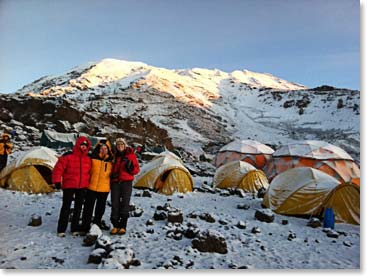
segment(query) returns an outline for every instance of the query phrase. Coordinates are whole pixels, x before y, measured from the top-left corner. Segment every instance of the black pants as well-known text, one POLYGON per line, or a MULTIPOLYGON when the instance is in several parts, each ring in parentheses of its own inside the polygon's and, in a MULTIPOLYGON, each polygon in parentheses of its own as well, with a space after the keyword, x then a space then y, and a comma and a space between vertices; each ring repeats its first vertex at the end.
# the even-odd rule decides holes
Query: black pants
POLYGON ((2 169, 6 167, 7 163, 8 155, 6 154, 2 155, 0 155, 0 173, 2 169))
POLYGON ((66 231, 70 214, 70 210, 72 201, 74 200, 74 209, 71 224, 71 232, 80 231, 79 221, 82 208, 85 197, 86 191, 88 189, 63 189, 63 200, 59 218, 58 225, 57 229, 58 233, 63 233, 66 231))
POLYGON ((106 206, 106 203, 109 192, 98 192, 91 190, 87 189, 86 196, 83 210, 82 221, 82 227, 83 231, 88 232, 92 221, 93 211, 94 209, 94 216, 93 223, 99 225, 101 224, 102 218, 104 214, 106 206))
POLYGON ((111 201, 112 205, 111 218, 111 222, 115 228, 126 228, 129 215, 129 206, 132 190, 132 181, 127 182, 111 183, 111 201))

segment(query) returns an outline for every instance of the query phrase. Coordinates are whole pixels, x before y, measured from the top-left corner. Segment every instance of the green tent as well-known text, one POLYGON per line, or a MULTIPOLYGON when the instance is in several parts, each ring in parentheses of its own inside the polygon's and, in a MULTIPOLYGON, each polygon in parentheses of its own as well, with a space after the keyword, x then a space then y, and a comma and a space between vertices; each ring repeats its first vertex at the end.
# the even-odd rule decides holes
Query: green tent
POLYGON ((67 148, 72 149, 76 141, 79 136, 85 136, 89 138, 94 146, 98 143, 99 140, 104 139, 106 138, 102 137, 97 137, 88 135, 84 133, 62 133, 50 130, 44 130, 41 137, 40 144, 42 146, 55 149, 63 148, 67 148))

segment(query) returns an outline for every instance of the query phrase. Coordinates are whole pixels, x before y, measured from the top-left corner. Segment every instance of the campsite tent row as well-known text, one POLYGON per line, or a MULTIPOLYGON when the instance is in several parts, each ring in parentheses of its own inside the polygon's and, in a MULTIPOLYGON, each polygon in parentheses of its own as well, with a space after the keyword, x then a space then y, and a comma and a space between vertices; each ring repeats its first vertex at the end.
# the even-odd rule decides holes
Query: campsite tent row
POLYGON ((323 141, 307 140, 303 141, 299 141, 285 145, 274 151, 269 147, 256 141, 250 140, 236 140, 220 149, 216 157, 215 164, 218 167, 229 162, 237 160, 248 162, 257 168, 264 171, 270 181, 277 175, 289 169, 297 167, 311 167, 322 171, 334 177, 343 183, 353 183, 360 186, 360 171, 359 167, 350 155, 342 149, 338 147, 323 141))
MULTIPOLYGON (((344 184, 323 172, 309 167, 296 168, 287 170, 281 173, 274 178, 270 186, 264 173, 247 162, 239 161, 234 161, 218 168, 214 178, 214 185, 219 188, 239 188, 254 193, 262 187, 267 188, 267 193, 264 199, 264 205, 278 213, 286 215, 309 215, 322 216, 326 207, 330 206, 335 210, 337 222, 359 223, 359 186, 355 185, 344 184)), ((50 192, 51 171, 57 160, 56 153, 49 149, 42 147, 31 152, 27 152, 4 169, 0 175, 0 186, 7 186, 11 189, 33 192, 50 192)), ((149 188, 161 193, 169 195, 175 192, 189 192, 193 190, 194 183, 191 174, 184 166, 180 158, 169 152, 164 152, 142 167, 141 172, 136 178, 134 187, 149 188)))

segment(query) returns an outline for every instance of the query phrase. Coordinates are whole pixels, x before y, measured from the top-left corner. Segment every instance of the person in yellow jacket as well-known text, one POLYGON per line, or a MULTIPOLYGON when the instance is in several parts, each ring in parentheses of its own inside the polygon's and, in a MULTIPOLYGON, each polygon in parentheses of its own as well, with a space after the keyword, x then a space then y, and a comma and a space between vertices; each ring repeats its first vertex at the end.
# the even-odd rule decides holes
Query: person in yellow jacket
POLYGON ((103 230, 108 230, 109 228, 102 220, 105 210, 107 197, 110 191, 110 177, 112 170, 112 160, 113 162, 112 145, 108 140, 101 140, 96 146, 91 155, 92 161, 92 165, 90 183, 87 193, 83 209, 82 222, 82 232, 88 232, 90 229, 91 223, 98 225, 103 230), (94 217, 92 222, 93 211, 94 209, 94 217))
POLYGON ((8 155, 11 154, 13 148, 13 144, 10 142, 11 136, 10 134, 5 133, 3 134, 2 135, 0 141, 0 172, 7 164, 8 155))

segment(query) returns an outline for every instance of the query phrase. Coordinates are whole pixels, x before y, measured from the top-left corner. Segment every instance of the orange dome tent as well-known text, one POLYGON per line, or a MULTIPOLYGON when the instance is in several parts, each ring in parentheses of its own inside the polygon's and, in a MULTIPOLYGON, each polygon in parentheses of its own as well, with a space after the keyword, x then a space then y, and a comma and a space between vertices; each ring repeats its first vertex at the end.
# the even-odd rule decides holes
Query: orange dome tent
POLYGON ((342 183, 353 183, 360 186, 360 170, 358 165, 354 161, 352 157, 342 149, 338 147, 323 141, 309 140, 292 143, 284 146, 274 152, 271 159, 266 166, 265 171, 270 181, 277 175, 289 169, 297 167, 311 167, 322 171, 334 177, 342 183))
POLYGON ((274 151, 273 149, 266 145, 254 140, 236 140, 226 145, 220 149, 216 157, 215 164, 217 168, 223 165, 232 161, 244 161, 254 166, 258 169, 262 170, 266 164, 270 159, 274 151))

